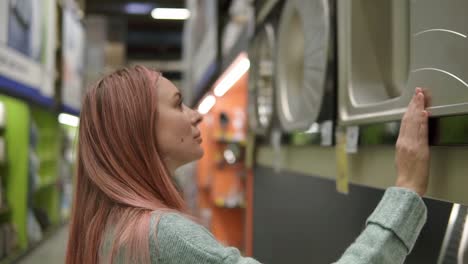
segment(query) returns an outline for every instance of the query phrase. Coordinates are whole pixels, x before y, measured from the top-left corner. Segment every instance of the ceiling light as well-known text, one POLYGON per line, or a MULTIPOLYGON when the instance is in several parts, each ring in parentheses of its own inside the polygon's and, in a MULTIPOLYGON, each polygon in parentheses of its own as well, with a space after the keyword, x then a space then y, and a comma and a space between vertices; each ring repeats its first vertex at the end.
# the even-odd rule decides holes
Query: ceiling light
POLYGON ((152 10, 151 15, 154 19, 160 19, 179 20, 185 20, 189 18, 190 16, 190 12, 188 9, 184 8, 156 8, 152 10))
POLYGON ((125 5, 124 8, 125 12, 129 14, 135 14, 135 15, 139 14, 141 15, 150 13, 154 6, 154 5, 146 3, 133 2, 125 5))
POLYGON ((243 51, 236 59, 223 75, 220 80, 216 85, 214 89, 214 94, 219 97, 223 96, 242 76, 246 73, 250 66, 250 62, 245 53, 243 51))
POLYGON ((59 123, 66 125, 72 126, 74 127, 78 127, 79 123, 79 118, 75 116, 64 113, 60 113, 58 117, 59 123))
POLYGON ((204 114, 208 113, 215 104, 216 102, 216 98, 212 95, 207 95, 200 104, 198 108, 198 112, 202 114, 204 114))

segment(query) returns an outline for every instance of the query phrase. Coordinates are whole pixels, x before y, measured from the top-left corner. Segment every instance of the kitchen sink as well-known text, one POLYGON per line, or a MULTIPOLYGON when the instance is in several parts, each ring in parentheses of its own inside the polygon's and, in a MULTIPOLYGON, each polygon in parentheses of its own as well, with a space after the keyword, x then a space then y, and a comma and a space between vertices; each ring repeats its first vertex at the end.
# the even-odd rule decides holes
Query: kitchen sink
POLYGON ((358 124, 391 121, 400 119, 417 86, 427 88, 432 98, 431 113, 435 116, 462 114, 468 114, 468 28, 468 0, 452 0, 448 1, 432 0, 355 0, 351 1, 338 1, 338 30, 339 120, 341 124, 358 124))

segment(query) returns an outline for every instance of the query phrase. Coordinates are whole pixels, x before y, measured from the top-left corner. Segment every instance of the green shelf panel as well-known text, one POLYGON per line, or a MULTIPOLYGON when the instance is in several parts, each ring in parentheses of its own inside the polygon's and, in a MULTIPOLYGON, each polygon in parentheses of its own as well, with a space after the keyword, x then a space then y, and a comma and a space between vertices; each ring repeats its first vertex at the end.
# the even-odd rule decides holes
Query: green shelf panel
POLYGON ((60 222, 60 194, 57 188, 53 183, 49 185, 45 185, 41 188, 36 191, 34 195, 34 205, 37 207, 42 209, 46 211, 50 219, 52 226, 57 226, 60 222))
POLYGON ((49 111, 36 107, 32 107, 32 117, 38 129, 39 138, 36 148, 36 152, 40 161, 39 174, 41 180, 38 189, 34 195, 34 205, 46 211, 50 219, 52 225, 57 225, 60 221, 60 194, 58 189, 55 184, 57 182, 59 173, 60 147, 62 139, 62 135, 60 132, 60 126, 57 113, 49 111))
POLYGON ((4 206, 6 207, 0 208, 0 223, 12 222, 11 221, 11 211, 10 207, 4 206))
POLYGON ((65 133, 68 133, 73 135, 72 144, 73 154, 74 160, 72 161, 72 165, 73 179, 76 180, 76 174, 75 176, 76 166, 75 168, 76 162, 77 151, 78 137, 78 131, 79 131, 78 127, 68 126, 70 125, 61 124, 61 128, 63 129, 65 133))
POLYGON ((6 196, 10 207, 12 223, 16 226, 18 233, 18 240, 20 248, 24 250, 28 247, 27 230, 27 201, 28 179, 28 167, 29 163, 28 159, 29 147, 30 114, 28 105, 24 102, 4 95, 0 95, 0 101, 4 103, 6 111, 6 128, 4 134, 7 145, 6 144, 8 166, 5 173, 5 182, 6 196))
POLYGON ((53 178, 49 177, 51 178, 42 178, 40 184, 39 182, 39 187, 38 185, 37 190, 40 190, 44 188, 51 187, 55 187, 57 183, 57 179, 53 178))
MULTIPOLYGON (((65 128, 57 122, 57 114, 34 106, 30 106, 24 101, 0 94, 0 101, 4 103, 6 111, 6 128, 0 132, 6 138, 7 164, 0 166, 0 171, 3 176, 8 207, 0 209, 0 220, 11 221, 16 227, 18 234, 19 249, 22 253, 30 246, 28 242, 27 227, 28 204, 27 200, 28 192, 29 144, 31 118, 35 121, 39 133, 38 144, 36 150, 38 157, 41 162, 38 173, 40 177, 40 184, 33 196, 35 206, 44 210, 48 214, 52 227, 60 224, 60 191, 56 185, 59 173, 59 165, 62 137, 60 130, 65 128)), ((76 128, 66 127, 67 130, 76 130, 76 128)))

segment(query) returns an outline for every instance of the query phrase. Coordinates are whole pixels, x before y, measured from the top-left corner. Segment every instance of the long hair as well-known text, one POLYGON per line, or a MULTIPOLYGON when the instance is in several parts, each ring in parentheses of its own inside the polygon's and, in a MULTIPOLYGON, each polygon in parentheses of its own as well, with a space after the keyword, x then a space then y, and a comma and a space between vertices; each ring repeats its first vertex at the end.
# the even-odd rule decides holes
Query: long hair
POLYGON ((186 212, 185 204, 158 152, 156 121, 158 117, 157 96, 157 84, 160 74, 138 66, 131 69, 123 69, 107 76, 88 89, 83 101, 80 118, 78 141, 77 174, 66 260, 66 264, 83 264, 112 263, 124 252, 126 263, 150 263, 149 245, 150 221, 151 212, 156 210, 186 212))

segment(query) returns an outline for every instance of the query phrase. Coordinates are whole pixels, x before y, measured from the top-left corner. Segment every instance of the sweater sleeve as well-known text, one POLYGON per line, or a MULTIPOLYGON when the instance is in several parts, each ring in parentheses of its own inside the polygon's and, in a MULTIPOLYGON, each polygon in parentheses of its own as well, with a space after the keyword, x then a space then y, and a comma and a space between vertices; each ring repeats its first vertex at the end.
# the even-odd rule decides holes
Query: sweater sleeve
POLYGON ((152 218, 150 237, 150 250, 151 260, 153 264, 191 264, 195 263, 218 264, 258 264, 260 263, 251 258, 242 257, 238 249, 231 247, 226 247, 217 242, 210 232, 203 227, 184 217, 175 213, 168 213, 161 216, 159 223, 156 228, 154 216, 152 218), (156 240, 152 239, 157 231, 156 240))
POLYGON ((374 211, 368 219, 366 228, 357 239, 345 252, 341 258, 336 264, 356 264, 373 263, 386 264, 403 263, 406 257, 411 251, 427 218, 427 210, 423 201, 415 192, 403 188, 391 187, 385 193, 381 201, 374 211))
MULTIPOLYGON (((346 251, 336 264, 366 264, 370 263, 385 264, 402 263, 413 247, 426 219, 426 208, 421 198, 415 193, 407 189, 392 187, 387 190, 379 204, 367 221, 367 227, 357 239, 346 251)), ((156 231, 154 221, 151 226, 150 247, 151 258, 153 264, 192 263, 223 264, 259 264, 254 259, 242 257, 238 249, 230 247, 225 247, 216 241, 214 237, 203 227, 177 214, 169 213, 162 216, 156 231), (151 239, 157 231, 157 240, 151 239)))

